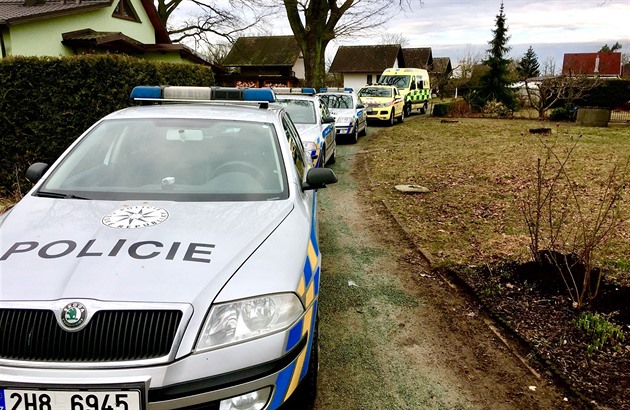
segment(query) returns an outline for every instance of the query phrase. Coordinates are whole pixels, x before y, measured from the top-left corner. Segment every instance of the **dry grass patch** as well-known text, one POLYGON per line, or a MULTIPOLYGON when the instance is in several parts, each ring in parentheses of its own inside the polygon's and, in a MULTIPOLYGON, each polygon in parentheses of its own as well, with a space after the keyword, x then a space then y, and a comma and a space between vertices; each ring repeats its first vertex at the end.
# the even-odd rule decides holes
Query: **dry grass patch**
MULTIPOLYGON (((525 120, 460 119, 455 123, 442 123, 439 118, 413 117, 407 123, 390 128, 383 128, 370 142, 369 155, 370 173, 377 196, 385 201, 417 243, 430 253, 437 265, 472 264, 490 263, 505 259, 521 261, 530 258, 528 247, 529 237, 519 202, 535 177, 536 160, 545 154, 539 137, 529 133, 529 128, 552 127, 552 135, 542 137, 560 153, 569 148, 577 137, 580 141, 573 153, 569 168, 575 180, 584 192, 598 192, 606 183, 613 164, 623 164, 630 152, 630 133, 628 128, 593 128, 575 127, 571 125, 525 120), (425 194, 405 194, 393 189, 396 184, 415 184, 427 187, 432 191, 425 194)), ((609 260, 626 260, 630 254, 630 228, 626 222, 614 235, 610 245, 600 257, 602 262, 609 260)), ((595 206, 597 194, 584 194, 584 201, 595 206)), ((630 214, 628 201, 619 203, 626 220, 630 214)))

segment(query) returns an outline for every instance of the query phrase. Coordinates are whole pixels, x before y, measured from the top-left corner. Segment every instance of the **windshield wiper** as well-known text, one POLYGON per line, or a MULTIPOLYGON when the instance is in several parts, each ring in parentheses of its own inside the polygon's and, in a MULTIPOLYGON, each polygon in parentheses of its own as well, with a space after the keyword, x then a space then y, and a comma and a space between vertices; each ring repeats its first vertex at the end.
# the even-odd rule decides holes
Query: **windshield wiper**
POLYGON ((83 197, 74 195, 75 194, 66 194, 53 192, 45 191, 38 191, 35 195, 35 196, 51 198, 68 199, 74 199, 89 200, 90 198, 83 197))

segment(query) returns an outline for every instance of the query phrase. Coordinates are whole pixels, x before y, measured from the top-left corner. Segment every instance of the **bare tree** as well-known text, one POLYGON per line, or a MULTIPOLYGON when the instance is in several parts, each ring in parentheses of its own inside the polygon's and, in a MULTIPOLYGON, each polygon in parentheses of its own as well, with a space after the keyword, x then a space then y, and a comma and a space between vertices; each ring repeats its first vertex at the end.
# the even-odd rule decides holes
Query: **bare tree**
POLYGON ((542 75, 545 76, 552 76, 556 75, 556 62, 554 58, 552 57, 547 57, 543 63, 542 70, 542 75))
MULTIPOLYGON (((304 57, 306 83, 315 87, 323 86, 325 82, 325 49, 333 39, 373 31, 401 13, 411 9, 412 3, 423 4, 421 0, 283 0, 282 6, 275 0, 227 0, 223 1, 201 0, 188 0, 199 9, 199 13, 180 26, 167 26, 172 39, 177 42, 194 40, 195 48, 208 43, 208 33, 224 37, 232 42, 237 34, 257 26, 266 17, 284 12, 304 57), (243 16, 251 16, 246 21, 243 16)), ((166 24, 170 20, 174 11, 183 4, 183 0, 156 0, 159 18, 166 24)))
POLYGON ((525 86, 526 97, 532 108, 536 109, 540 119, 545 119, 547 110, 554 106, 558 101, 565 101, 570 104, 574 101, 582 97, 599 84, 598 78, 590 78, 586 76, 560 76, 558 77, 550 77, 538 82, 533 82, 527 79, 524 80, 525 86))
POLYGON ((411 3, 416 1, 421 5, 423 0, 375 0, 371 1, 359 0, 283 0, 285 10, 293 33, 302 51, 304 58, 306 83, 316 87, 324 86, 325 77, 325 51, 327 46, 333 39, 373 29, 381 26, 397 14, 411 8, 411 3))
POLYGON ((381 33, 379 40, 379 44, 387 45, 390 44, 398 44, 404 47, 409 46, 409 40, 401 33, 381 33))
POLYGON ((461 79, 469 79, 472 75, 473 69, 476 65, 480 64, 483 59, 483 52, 479 50, 475 50, 471 45, 467 45, 465 50, 458 56, 458 63, 453 69, 454 72, 458 73, 458 77, 461 79))
POLYGON ((207 49, 213 45, 219 37, 225 38, 228 42, 233 42, 238 35, 249 30, 263 22, 269 13, 265 8, 261 7, 263 3, 258 0, 247 0, 243 1, 231 0, 219 2, 215 1, 189 0, 185 4, 192 5, 194 10, 180 22, 173 23, 173 12, 182 6, 184 0, 156 0, 158 15, 163 24, 167 27, 167 31, 174 42, 192 42, 195 50, 207 49))

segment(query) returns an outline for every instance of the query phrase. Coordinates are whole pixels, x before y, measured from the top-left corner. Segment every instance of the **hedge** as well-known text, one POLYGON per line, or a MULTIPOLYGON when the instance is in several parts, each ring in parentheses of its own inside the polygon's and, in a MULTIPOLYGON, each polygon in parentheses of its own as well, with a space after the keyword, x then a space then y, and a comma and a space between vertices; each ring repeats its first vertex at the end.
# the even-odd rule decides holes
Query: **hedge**
POLYGON ((32 162, 52 163, 76 138, 92 124, 107 114, 134 104, 129 98, 130 90, 137 85, 187 85, 210 86, 215 84, 211 70, 206 66, 145 61, 124 55, 86 55, 71 57, 11 57, 0 60, 0 196, 10 195, 20 188, 22 192, 30 186, 24 177, 25 171, 32 162))

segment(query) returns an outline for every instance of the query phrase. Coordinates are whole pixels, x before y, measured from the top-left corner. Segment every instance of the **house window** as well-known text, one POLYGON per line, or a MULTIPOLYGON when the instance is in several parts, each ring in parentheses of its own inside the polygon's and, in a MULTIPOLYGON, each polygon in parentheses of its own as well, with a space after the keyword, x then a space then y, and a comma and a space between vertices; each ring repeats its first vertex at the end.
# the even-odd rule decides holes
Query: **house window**
POLYGON ((372 76, 373 75, 369 74, 367 76, 367 84, 370 84, 371 86, 372 82, 372 76))
POLYGON ((128 0, 120 0, 114 10, 112 17, 133 21, 140 22, 140 20, 137 15, 130 1, 128 0))

